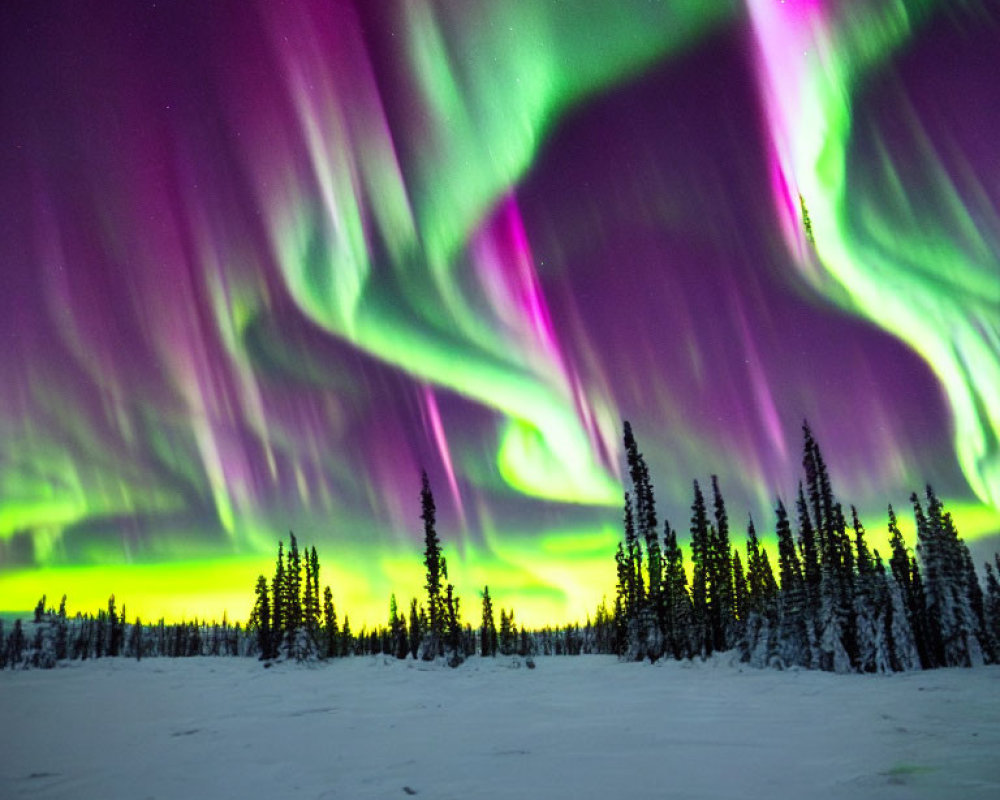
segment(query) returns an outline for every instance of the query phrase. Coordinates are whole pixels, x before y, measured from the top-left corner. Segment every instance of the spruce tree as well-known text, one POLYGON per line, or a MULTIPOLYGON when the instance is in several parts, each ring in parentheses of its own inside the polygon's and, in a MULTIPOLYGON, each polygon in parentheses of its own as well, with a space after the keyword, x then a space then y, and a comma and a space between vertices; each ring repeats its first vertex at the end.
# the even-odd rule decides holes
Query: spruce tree
POLYGON ((389 637, 390 637, 392 654, 398 659, 403 660, 406 658, 409 650, 409 645, 407 637, 407 630, 405 617, 399 613, 395 595, 393 592, 390 602, 389 637))
POLYGON ((318 555, 315 546, 311 547, 309 556, 313 586, 311 594, 313 599, 314 605, 311 614, 312 618, 318 622, 320 615, 320 611, 319 607, 320 601, 319 562, 318 555))
POLYGON ((734 631, 735 627, 732 565, 730 559, 730 542, 727 512, 716 475, 711 475, 715 524, 714 535, 710 543, 710 572, 712 597, 709 604, 712 611, 712 628, 714 649, 727 651, 734 643, 734 631))
POLYGON ((801 482, 798 487, 798 494, 796 504, 799 528, 800 548, 802 560, 803 575, 807 604, 808 616, 814 619, 818 613, 820 602, 820 593, 821 575, 819 557, 819 550, 816 539, 816 534, 810 518, 801 482))
POLYGON ((927 513, 925 514, 915 493, 911 497, 917 522, 918 550, 925 569, 925 590, 930 649, 935 666, 974 666, 983 662, 983 655, 970 605, 963 547, 949 515, 945 514, 940 501, 928 485, 927 490, 927 513))
MULTIPOLYGON (((880 618, 880 638, 885 641, 885 648, 888 652, 890 669, 894 671, 907 671, 920 668, 920 658, 906 600, 906 591, 893 574, 887 573, 877 550, 874 552, 876 572, 882 581, 886 591, 886 596, 883 614, 880 618)), ((884 671, 881 662, 876 671, 884 671)), ((880 660, 882 660, 882 648, 879 646, 880 660)))
POLYGON ((618 542, 615 559, 617 579, 614 618, 616 649, 616 654, 621 657, 625 657, 628 647, 628 634, 630 614, 629 604, 630 588, 632 580, 632 573, 627 560, 622 542, 618 542))
POLYGON ((120 653, 122 638, 122 622, 116 613, 115 598, 113 594, 109 597, 108 606, 108 637, 107 654, 112 657, 117 657, 120 653))
POLYGON ((301 559, 296 537, 290 530, 290 544, 287 561, 285 581, 285 608, 287 637, 286 646, 290 654, 298 658, 302 655, 298 640, 302 622, 302 605, 301 588, 302 580, 301 559))
POLYGON ((803 421, 803 463, 813 524, 816 534, 820 560, 828 562, 832 568, 834 559, 831 549, 834 545, 833 538, 833 531, 835 524, 834 499, 824 459, 809 427, 808 422, 803 421))
POLYGON ((888 507, 888 527, 891 550, 890 567, 891 575, 903 599, 905 617, 918 655, 919 666, 930 669, 932 662, 928 648, 923 593, 915 560, 911 567, 911 559, 898 526, 898 521, 891 503, 888 507), (914 583, 914 574, 919 579, 914 583))
POLYGON ((857 609, 860 602, 858 576, 856 569, 855 552, 841 503, 836 502, 834 516, 835 521, 834 532, 839 569, 838 580, 841 613, 845 621, 845 645, 853 666, 856 670, 859 665, 858 625, 857 609))
POLYGON ((810 667, 812 662, 812 649, 811 618, 808 611, 808 603, 800 560, 793 538, 786 508, 779 498, 776 507, 776 531, 779 559, 779 571, 781 586, 779 609, 779 654, 783 664, 810 667))
POLYGON ((704 498, 697 480, 693 481, 694 499, 691 507, 692 513, 690 529, 691 535, 691 551, 693 566, 693 574, 691 594, 693 613, 695 651, 705 657, 712 654, 713 639, 710 628, 709 587, 709 528, 704 498))
POLYGON ((249 627, 255 628, 257 632, 257 644, 260 655, 260 660, 266 660, 273 658, 272 649, 271 609, 269 600, 267 580, 264 575, 259 575, 255 590, 255 605, 251 615, 249 627))
POLYGON ((636 595, 633 599, 632 615, 635 620, 632 647, 640 659, 647 654, 651 661, 658 659, 664 651, 665 610, 662 593, 663 561, 658 536, 658 525, 653 487, 645 460, 639 450, 630 425, 626 420, 624 424, 624 441, 629 472, 632 483, 635 507, 634 518, 629 493, 625 494, 626 516, 626 539, 628 554, 635 577, 636 595), (647 574, 644 588, 642 572, 642 556, 640 543, 644 543, 646 550, 647 574))
POLYGON ((338 648, 339 655, 344 657, 354 655, 355 649, 355 642, 350 625, 349 618, 346 614, 344 618, 344 623, 340 633, 340 640, 338 648))
POLYGON ((340 638, 335 608, 331 589, 329 585, 324 588, 323 597, 323 610, 324 648, 323 652, 328 659, 340 655, 340 638))
POLYGON ((508 611, 501 609, 499 640, 499 647, 502 655, 511 655, 515 654, 517 646, 516 640, 517 636, 517 631, 514 619, 514 613, 512 609, 508 611))
POLYGON ((748 614, 743 641, 740 646, 743 659, 758 667, 768 666, 777 654, 776 605, 777 587, 767 554, 761 549, 752 518, 748 520, 747 542, 747 568, 748 614))
POLYGON ((684 566, 682 549, 677 542, 676 532, 671 528, 669 522, 665 521, 664 528, 664 544, 663 551, 665 563, 664 588, 667 623, 666 629, 667 637, 666 645, 676 660, 693 656, 694 630, 694 621, 692 603, 688 589, 687 576, 684 566))
POLYGON ((842 612, 836 562, 827 548, 827 555, 821 562, 821 577, 820 594, 821 602, 817 624, 817 630, 819 638, 819 669, 841 673, 851 672, 852 668, 851 657, 845 645, 844 616, 842 612))
POLYGON ((272 582, 271 627, 272 638, 269 653, 269 658, 276 658, 285 639, 288 628, 288 623, 286 597, 287 597, 283 542, 279 541, 275 572, 272 582))
MULTIPOLYGON (((963 542, 960 549, 964 564, 967 604, 971 613, 971 621, 973 628, 973 634, 978 642, 982 653, 982 657, 986 663, 996 663, 999 655, 996 643, 992 636, 987 623, 985 611, 985 597, 977 575, 970 551, 963 542)), ((950 515, 946 515, 948 519, 948 524, 951 525, 950 515)))
POLYGON ((625 657, 629 660, 641 660, 645 657, 647 649, 647 638, 651 620, 645 596, 642 565, 642 550, 634 522, 633 505, 630 495, 627 491, 624 496, 624 512, 626 584, 625 609, 627 646, 625 657))
POLYGON ((907 599, 908 608, 912 610, 912 620, 911 624, 922 668, 927 669, 940 665, 936 663, 932 648, 933 644, 930 624, 928 615, 927 602, 921 570, 915 556, 911 556, 909 564, 909 585, 910 589, 907 599))
MULTIPOLYGON (((990 562, 985 562, 986 588, 984 603, 984 612, 987 630, 996 648, 1000 649, 1000 582, 990 562)), ((1000 561, 1000 555, 997 560, 1000 561)), ((1000 563, 997 568, 1000 569, 1000 563)))
POLYGON ((305 551, 302 559, 305 571, 305 582, 302 606, 302 614, 303 628, 308 640, 309 651, 320 654, 321 650, 319 644, 320 620, 321 614, 319 584, 318 578, 319 566, 317 553, 314 546, 305 551))
POLYGON ((927 491, 937 505, 940 514, 942 531, 947 542, 951 556, 951 567, 956 594, 956 601, 963 624, 963 635, 966 641, 967 658, 970 666, 978 666, 989 660, 992 654, 985 637, 982 590, 967 546, 959 535, 951 514, 943 509, 943 505, 928 487, 927 491))
POLYGON ((447 571, 443 561, 440 544, 436 531, 436 509, 426 472, 422 472, 421 502, 425 539, 424 564, 426 571, 427 608, 429 621, 429 629, 425 638, 422 654, 423 660, 433 660, 443 653, 444 635, 446 621, 442 595, 442 582, 447 579, 447 571))
POLYGON ((304 558, 301 559, 304 567, 304 575, 302 605, 302 626, 310 635, 314 634, 315 618, 310 616, 314 605, 312 571, 312 565, 309 555, 309 551, 306 549, 304 558))
POLYGON ((749 613, 749 593, 743 566, 738 550, 734 548, 731 559, 734 582, 734 599, 735 613, 739 628, 740 636, 736 639, 737 643, 743 637, 745 624, 749 613))
MULTIPOLYGON (((56 619, 57 628, 56 641, 56 660, 63 660, 67 658, 68 654, 68 624, 66 614, 66 595, 64 594, 61 600, 56 619)), ((0 645, 1 650, 3 645, 0 645)))
POLYGON ((422 620, 424 613, 422 609, 418 610, 417 598, 411 598, 409 617, 408 638, 409 652, 412 658, 416 659, 418 657, 419 647, 424 634, 422 620))
POLYGON ((892 670, 891 643, 884 637, 885 629, 884 618, 889 597, 884 577, 878 574, 865 540, 865 532, 855 507, 851 505, 851 510, 855 552, 855 562, 857 566, 853 612, 855 643, 857 655, 856 667, 861 672, 884 672, 892 670))
POLYGON ((445 617, 445 638, 447 663, 454 668, 460 665, 464 660, 464 650, 461 645, 462 629, 460 615, 460 601, 454 594, 454 584, 448 583, 446 587, 446 592, 444 604, 445 617))
POLYGON ((497 650, 497 631, 493 611, 492 602, 487 584, 483 591, 482 614, 481 643, 481 656, 484 657, 490 656, 495 657, 497 650))
POLYGON ((137 616, 132 627, 129 645, 130 650, 135 657, 137 661, 140 661, 143 655, 143 631, 141 619, 137 616))

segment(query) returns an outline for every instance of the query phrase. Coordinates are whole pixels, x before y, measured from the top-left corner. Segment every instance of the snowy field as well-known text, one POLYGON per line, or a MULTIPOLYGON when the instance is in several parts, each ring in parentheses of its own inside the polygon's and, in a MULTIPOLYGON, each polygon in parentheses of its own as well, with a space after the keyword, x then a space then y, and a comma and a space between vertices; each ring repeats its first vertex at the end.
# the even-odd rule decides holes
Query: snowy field
POLYGON ((630 798, 953 798, 968 800, 1000 798, 1000 667, 943 670, 883 677, 738 669, 724 658, 708 663, 623 664, 608 656, 537 658, 537 669, 514 668, 510 659, 473 659, 456 671, 382 658, 356 658, 315 666, 281 665, 267 670, 253 660, 215 658, 72 662, 53 671, 0 672, 0 798, 347 798, 630 798))

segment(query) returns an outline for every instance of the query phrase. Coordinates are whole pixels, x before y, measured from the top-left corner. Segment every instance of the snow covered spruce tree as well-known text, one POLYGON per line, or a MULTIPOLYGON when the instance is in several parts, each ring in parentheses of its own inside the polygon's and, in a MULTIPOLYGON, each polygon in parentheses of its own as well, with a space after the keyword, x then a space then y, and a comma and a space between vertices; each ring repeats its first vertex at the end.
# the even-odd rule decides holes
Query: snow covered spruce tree
POLYGON ((1000 553, 995 556, 996 566, 996 573, 989 562, 984 563, 986 579, 986 588, 984 600, 984 613, 987 631, 987 635, 991 637, 995 651, 1000 659, 1000 582, 997 578, 997 574, 1000 574, 1000 553))
POLYGON ((815 636, 801 563, 793 538, 786 508, 779 498, 775 511, 777 519, 776 531, 779 559, 780 592, 778 600, 778 656, 784 666, 799 666, 807 668, 813 666, 813 646, 815 636))
POLYGON ((752 518, 748 523, 747 544, 747 612, 743 648, 743 659, 758 667, 773 665, 779 652, 778 627, 778 589, 766 549, 761 548, 752 518))
POLYGON ((664 524, 664 543, 663 552, 665 568, 663 583, 663 591, 665 626, 664 631, 667 650, 676 659, 683 659, 691 656, 693 652, 693 612, 691 598, 688 589, 687 575, 684 568, 682 548, 678 545, 676 533, 665 519, 664 524))
POLYGON ((975 572, 967 569, 971 558, 953 523, 950 513, 944 512, 942 504, 929 485, 926 489, 927 510, 926 515, 915 492, 911 497, 917 528, 918 543, 917 550, 924 567, 924 587, 928 625, 928 655, 932 666, 975 666, 985 662, 984 650, 985 626, 982 616, 976 613, 981 591, 975 572))

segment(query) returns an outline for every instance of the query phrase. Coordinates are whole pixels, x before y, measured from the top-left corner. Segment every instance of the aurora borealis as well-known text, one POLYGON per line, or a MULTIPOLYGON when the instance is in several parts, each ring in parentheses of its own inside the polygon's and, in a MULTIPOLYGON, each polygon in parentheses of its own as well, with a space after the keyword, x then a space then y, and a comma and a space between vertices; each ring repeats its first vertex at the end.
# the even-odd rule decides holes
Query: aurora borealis
POLYGON ((661 514, 686 531, 692 479, 718 474, 734 522, 748 513, 766 530, 775 494, 791 497, 800 469, 800 422, 808 417, 844 501, 856 504, 878 546, 888 501, 905 510, 910 491, 932 482, 974 548, 997 549, 1000 526, 1000 6, 980 0, 517 2, 512 0, 121 3, 5 3, 0 11, 0 181, 0 343, 0 611, 30 608, 41 594, 69 593, 72 608, 96 607, 112 591, 143 615, 247 614, 256 573, 270 569, 275 542, 292 528, 301 542, 316 545, 339 608, 368 621, 382 620, 392 589, 403 598, 420 590, 419 470, 426 468, 437 498, 440 532, 467 618, 474 619, 478 586, 530 623, 581 617, 611 590, 623 484, 622 418, 630 419, 651 468, 661 514))

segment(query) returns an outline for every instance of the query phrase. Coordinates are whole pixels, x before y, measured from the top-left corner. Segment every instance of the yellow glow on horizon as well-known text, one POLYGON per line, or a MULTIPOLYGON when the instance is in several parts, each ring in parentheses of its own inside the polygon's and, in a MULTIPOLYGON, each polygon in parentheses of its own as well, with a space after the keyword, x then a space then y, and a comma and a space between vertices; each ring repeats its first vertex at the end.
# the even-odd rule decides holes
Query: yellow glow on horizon
MULTIPOLYGON (((501 608, 514 610, 516 622, 533 628, 584 621, 604 598, 613 606, 615 587, 614 552, 620 533, 613 525, 584 531, 549 531, 542 533, 489 533, 482 544, 465 543, 460 549, 446 540, 443 544, 450 575, 461 601, 461 619, 476 628, 481 623, 481 587, 489 585, 497 619, 501 608)), ((253 592, 258 574, 273 577, 274 556, 126 564, 74 565, 0 571, 0 612, 29 614, 44 593, 49 607, 56 607, 65 592, 69 614, 92 613, 107 607, 108 596, 114 592, 119 612, 124 605, 130 623, 138 614, 144 622, 193 620, 221 621, 224 613, 231 623, 247 621, 254 599, 253 592)), ((407 613, 412 596, 424 601, 422 550, 415 545, 387 552, 359 543, 320 553, 320 586, 331 585, 339 621, 349 616, 353 632, 387 624, 390 594, 395 593, 399 609, 407 613)), ((1000 512, 982 504, 945 500, 945 510, 950 511, 964 541, 971 542, 1000 531, 1000 512)), ((886 516, 862 515, 869 549, 878 549, 886 564, 890 556, 886 516)), ((908 504, 896 508, 900 528, 909 549, 915 548, 916 537, 911 509, 908 504)), ((758 530, 760 541, 770 552, 772 567, 777 570, 777 548, 772 531, 758 530)), ((733 529, 730 544, 745 553, 745 533, 733 529)), ((685 535, 682 544, 690 578, 690 548, 685 535)))
MULTIPOLYGON (((47 607, 57 607, 61 596, 67 594, 67 614, 93 613, 106 608, 109 596, 114 593, 119 613, 124 605, 129 623, 138 615, 144 622, 197 620, 240 622, 244 625, 254 603, 254 588, 258 575, 273 576, 274 557, 110 565, 71 565, 0 572, 0 612, 28 615, 44 593, 47 607)), ((516 622, 533 628, 582 621, 595 610, 603 595, 614 596, 614 551, 566 560, 556 552, 532 559, 522 552, 516 563, 468 550, 462 558, 445 546, 451 580, 455 584, 463 622, 478 628, 481 618, 481 591, 488 583, 497 618, 501 607, 514 610, 516 622)), ((321 587, 330 584, 340 624, 347 614, 353 631, 387 624, 390 594, 395 593, 400 612, 408 612, 411 597, 424 601, 424 572, 420 552, 387 556, 358 548, 346 552, 340 547, 340 558, 336 563, 319 552, 321 587)))

